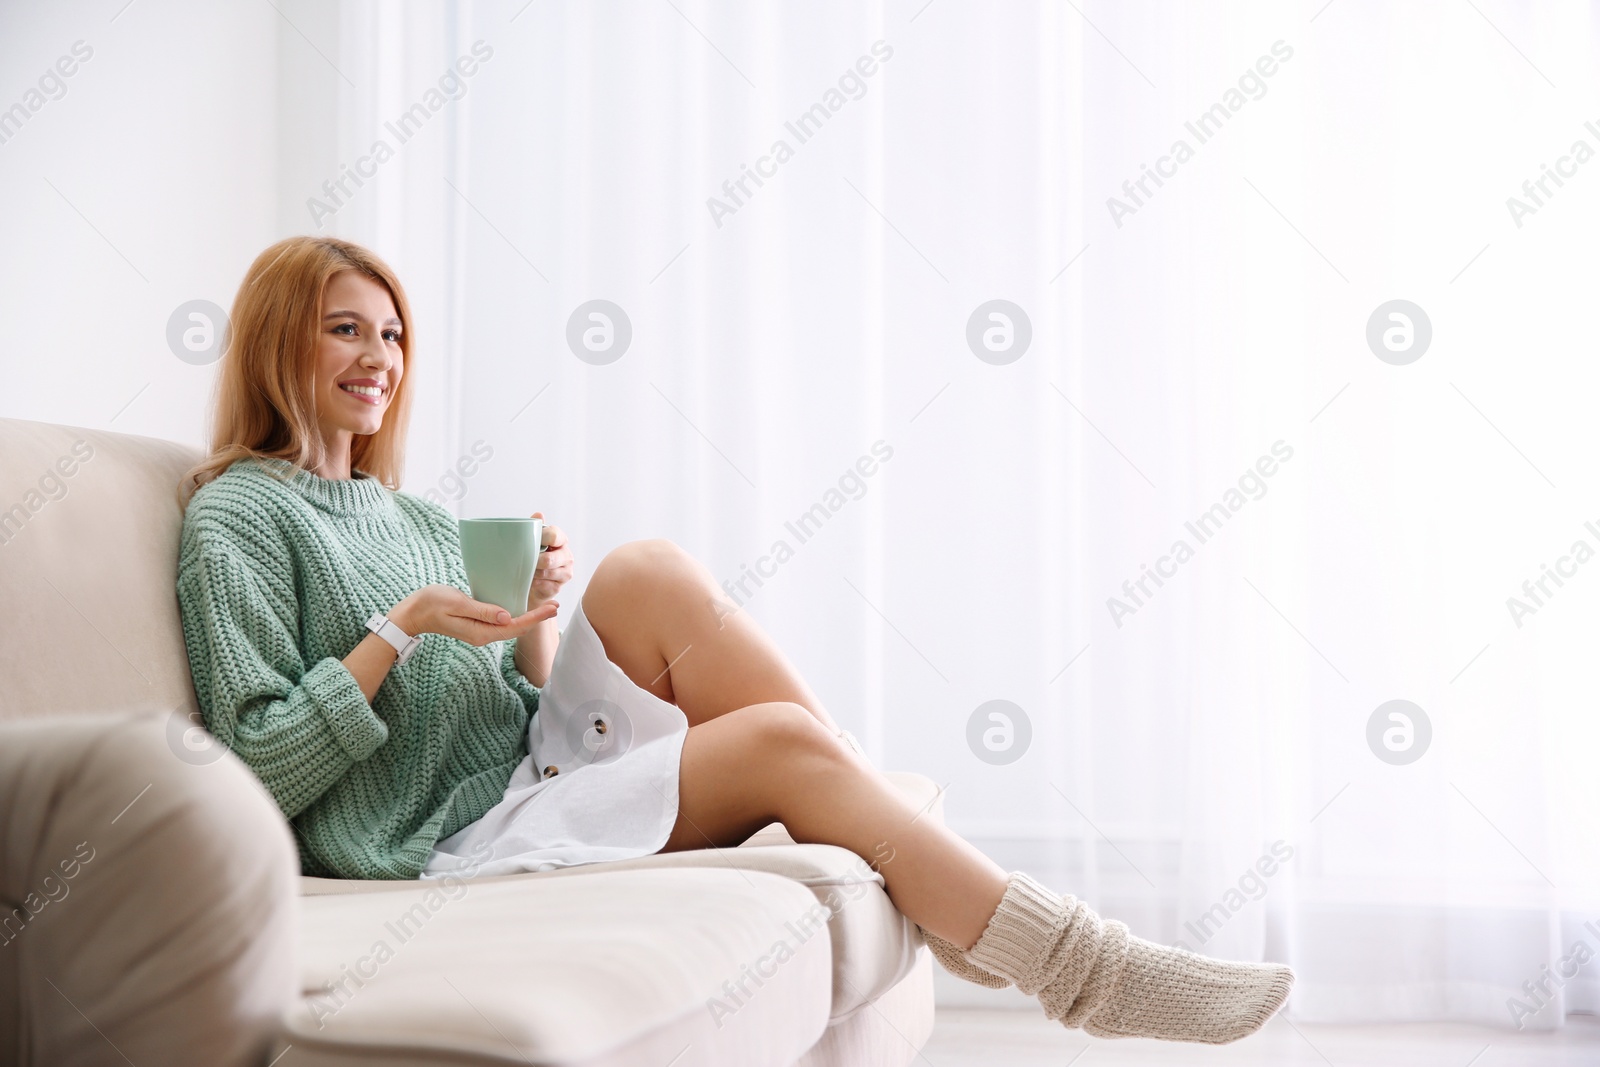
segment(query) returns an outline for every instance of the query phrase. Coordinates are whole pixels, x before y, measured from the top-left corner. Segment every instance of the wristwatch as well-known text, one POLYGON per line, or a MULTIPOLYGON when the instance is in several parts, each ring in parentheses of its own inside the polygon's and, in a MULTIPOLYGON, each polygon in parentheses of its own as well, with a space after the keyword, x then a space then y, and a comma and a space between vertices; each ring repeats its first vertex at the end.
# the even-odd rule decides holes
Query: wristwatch
POLYGON ((377 634, 395 648, 398 654, 396 666, 404 665, 422 643, 422 635, 408 635, 403 629, 380 612, 375 611, 365 624, 367 629, 377 634))

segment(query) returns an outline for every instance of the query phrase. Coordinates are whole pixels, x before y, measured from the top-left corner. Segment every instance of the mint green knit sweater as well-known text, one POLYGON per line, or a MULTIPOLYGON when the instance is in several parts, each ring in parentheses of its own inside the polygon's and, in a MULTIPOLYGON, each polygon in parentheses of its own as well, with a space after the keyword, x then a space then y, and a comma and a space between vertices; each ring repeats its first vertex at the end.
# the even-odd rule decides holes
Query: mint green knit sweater
POLYGON ((514 640, 477 647, 441 634, 429 634, 405 666, 392 668, 370 704, 341 660, 366 636, 365 621, 424 585, 447 584, 468 592, 455 520, 443 507, 409 493, 392 491, 361 471, 351 480, 328 480, 282 460, 244 459, 198 490, 187 507, 181 537, 177 589, 194 688, 208 730, 255 771, 296 831, 303 873, 330 877, 417 879, 435 843, 481 817, 499 800, 527 747, 528 718, 537 711, 539 694, 513 664, 514 640))

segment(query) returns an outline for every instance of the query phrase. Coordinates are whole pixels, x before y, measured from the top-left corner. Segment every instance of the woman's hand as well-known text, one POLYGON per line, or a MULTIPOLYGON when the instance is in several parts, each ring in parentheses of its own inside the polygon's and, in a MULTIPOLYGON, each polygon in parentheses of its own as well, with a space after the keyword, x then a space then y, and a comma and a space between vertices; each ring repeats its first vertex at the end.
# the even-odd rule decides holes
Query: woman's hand
MULTIPOLYGON (((559 527, 547 524, 543 527, 542 544, 548 547, 540 553, 527 603, 530 611, 552 601, 559 592, 561 586, 572 578, 573 556, 567 546, 567 538, 559 527)), ((530 517, 543 519, 542 512, 535 511, 530 517)))
POLYGON ((494 641, 517 638, 532 631, 541 623, 556 616, 559 605, 555 600, 545 600, 524 614, 514 618, 503 608, 478 601, 453 586, 436 583, 417 590, 395 605, 388 615, 401 629, 414 636, 425 633, 444 634, 475 646, 482 646, 494 641))

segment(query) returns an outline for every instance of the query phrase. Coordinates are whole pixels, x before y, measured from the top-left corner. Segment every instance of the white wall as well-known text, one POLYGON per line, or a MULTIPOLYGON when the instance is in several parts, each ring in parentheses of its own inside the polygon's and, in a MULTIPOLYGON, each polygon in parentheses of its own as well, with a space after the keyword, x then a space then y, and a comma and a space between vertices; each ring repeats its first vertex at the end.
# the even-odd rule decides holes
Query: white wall
POLYGON ((270 5, 135 4, 118 14, 118 4, 0 6, 0 107, 22 102, 41 75, 80 41, 93 54, 65 83, 65 94, 44 104, 0 149, 0 197, 7 206, 0 277, 0 414, 201 442, 202 415, 214 369, 179 361, 164 343, 168 316, 190 299, 206 298, 226 307, 252 256, 278 236, 278 46, 281 21, 270 5))

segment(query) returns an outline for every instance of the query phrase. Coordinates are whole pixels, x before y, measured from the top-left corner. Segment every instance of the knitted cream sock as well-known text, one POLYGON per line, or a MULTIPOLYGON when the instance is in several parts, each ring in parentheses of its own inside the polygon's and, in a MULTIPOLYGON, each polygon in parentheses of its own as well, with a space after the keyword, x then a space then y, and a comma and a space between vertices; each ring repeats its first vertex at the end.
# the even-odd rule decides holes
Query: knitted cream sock
POLYGON ((1022 992, 1037 996, 1050 1018, 1100 1037, 1144 1037, 1220 1044, 1233 1041, 1255 1031, 1283 1005, 1293 981, 1293 972, 1285 966, 1216 961, 1185 950, 1162 946, 1131 935, 1123 922, 1103 920, 1076 897, 1059 897, 1023 872, 1012 871, 1000 905, 974 947, 963 955, 968 961, 1007 978, 1022 992))
POLYGON ((934 957, 949 972, 970 982, 990 988, 1005 988, 1011 984, 1007 978, 993 973, 969 961, 960 947, 923 928, 918 926, 934 957))

